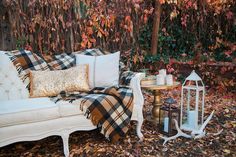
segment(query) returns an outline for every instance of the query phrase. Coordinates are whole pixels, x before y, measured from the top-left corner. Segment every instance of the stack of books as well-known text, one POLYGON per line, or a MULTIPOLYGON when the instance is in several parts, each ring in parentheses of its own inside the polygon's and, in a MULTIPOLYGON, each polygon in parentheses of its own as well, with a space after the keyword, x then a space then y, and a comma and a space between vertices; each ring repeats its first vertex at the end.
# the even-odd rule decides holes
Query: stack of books
POLYGON ((156 83, 156 76, 155 75, 152 75, 148 76, 141 80, 141 86, 155 85, 156 83))

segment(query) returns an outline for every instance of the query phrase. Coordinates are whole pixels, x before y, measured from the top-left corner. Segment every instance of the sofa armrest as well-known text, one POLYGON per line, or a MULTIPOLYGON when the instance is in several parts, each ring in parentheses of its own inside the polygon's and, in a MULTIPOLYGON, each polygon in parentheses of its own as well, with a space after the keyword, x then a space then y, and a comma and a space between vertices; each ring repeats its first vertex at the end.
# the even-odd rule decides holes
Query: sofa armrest
POLYGON ((120 85, 122 86, 126 86, 130 87, 133 91, 134 97, 134 106, 138 106, 142 107, 144 103, 144 100, 143 95, 141 89, 141 81, 145 76, 145 74, 143 73, 139 73, 130 71, 126 71, 122 73, 120 77, 120 85))
POLYGON ((143 121, 143 112, 144 98, 141 89, 141 81, 145 76, 145 74, 143 73, 137 73, 130 71, 125 71, 127 72, 123 72, 120 78, 120 81, 121 85, 126 85, 130 87, 133 91, 134 97, 134 103, 132 115, 131 120, 136 120, 137 122, 137 126, 136 130, 137 134, 141 141, 142 139, 143 141, 143 134, 141 133, 141 129, 143 121))
POLYGON ((132 71, 124 71, 120 74, 119 83, 121 86, 129 86, 132 79, 133 78, 134 78, 136 73, 132 71))

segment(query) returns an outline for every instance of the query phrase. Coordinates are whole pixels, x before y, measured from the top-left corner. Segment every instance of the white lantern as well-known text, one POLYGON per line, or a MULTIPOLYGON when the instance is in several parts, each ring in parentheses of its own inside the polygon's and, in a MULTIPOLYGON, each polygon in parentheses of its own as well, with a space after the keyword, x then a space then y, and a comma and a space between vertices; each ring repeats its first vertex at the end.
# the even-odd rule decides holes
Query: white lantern
POLYGON ((205 87, 201 78, 197 75, 195 71, 193 70, 189 76, 187 77, 182 86, 181 97, 181 105, 180 124, 180 128, 184 130, 190 131, 194 131, 199 130, 203 123, 204 113, 204 103, 205 91, 205 87))

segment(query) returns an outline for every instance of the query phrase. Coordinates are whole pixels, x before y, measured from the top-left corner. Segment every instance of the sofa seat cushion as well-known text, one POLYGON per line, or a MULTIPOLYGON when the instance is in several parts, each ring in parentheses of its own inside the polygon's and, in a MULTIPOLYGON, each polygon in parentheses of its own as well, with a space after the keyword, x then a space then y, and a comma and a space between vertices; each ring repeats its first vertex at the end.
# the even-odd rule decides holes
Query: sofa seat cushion
POLYGON ((31 98, 29 99, 13 100, 5 101, 1 101, 0 104, 0 127, 23 124, 49 120, 52 119, 59 118, 60 116, 58 106, 48 98, 31 98))
MULTIPOLYGON (((83 115, 83 113, 80 109, 80 103, 81 103, 80 99, 78 99, 76 100, 71 103, 68 101, 64 101, 62 100, 56 103, 57 104, 59 108, 59 112, 61 117, 71 116, 78 115, 83 115)), ((86 111, 86 109, 85 109, 82 111, 86 111)))

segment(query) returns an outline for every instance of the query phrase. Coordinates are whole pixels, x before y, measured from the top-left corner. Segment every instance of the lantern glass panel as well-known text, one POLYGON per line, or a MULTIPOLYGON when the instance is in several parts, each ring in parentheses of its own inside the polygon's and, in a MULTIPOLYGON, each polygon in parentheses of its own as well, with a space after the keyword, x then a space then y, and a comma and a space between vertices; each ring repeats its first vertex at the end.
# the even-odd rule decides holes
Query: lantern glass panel
POLYGON ((203 90, 191 89, 186 89, 184 90, 183 91, 183 97, 182 114, 182 124, 180 125, 184 125, 184 128, 190 128, 185 130, 190 130, 194 128, 197 129, 201 126, 203 122, 204 104, 204 94, 203 90))
POLYGON ((165 105, 161 108, 161 112, 163 113, 159 114, 163 116, 160 118, 159 125, 159 131, 163 134, 169 136, 171 136, 177 133, 175 126, 174 119, 177 120, 179 126, 180 116, 180 110, 177 108, 173 106, 172 105, 170 109, 169 106, 170 105, 165 105))

